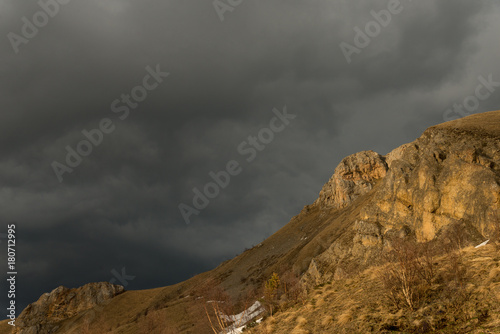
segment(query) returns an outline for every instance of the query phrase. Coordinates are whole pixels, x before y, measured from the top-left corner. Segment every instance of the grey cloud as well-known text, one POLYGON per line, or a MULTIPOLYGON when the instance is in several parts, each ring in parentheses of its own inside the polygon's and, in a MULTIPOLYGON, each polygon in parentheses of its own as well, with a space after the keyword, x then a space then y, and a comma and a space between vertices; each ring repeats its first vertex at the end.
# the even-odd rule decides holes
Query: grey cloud
MULTIPOLYGON (((0 113, 0 218, 4 223, 16 221, 19 227, 20 304, 25 305, 60 284, 75 286, 91 281, 111 279, 110 270, 125 267, 130 274, 138 277, 126 288, 137 289, 172 284, 213 267, 274 233, 304 206, 312 202, 343 156, 371 148, 382 154, 419 136, 426 127, 441 122, 443 111, 453 103, 462 101, 475 87, 478 75, 492 73, 499 81, 497 30, 500 6, 488 1, 402 1, 406 8, 348 65, 339 47, 340 41, 352 42, 354 26, 361 26, 371 19, 370 11, 386 8, 387 1, 299 1, 243 2, 221 23, 210 1, 148 1, 71 1, 15 55, 7 38, 0 39, 0 97, 3 107, 0 113), (207 173, 221 170, 232 159, 239 161, 244 170, 186 226, 178 209, 179 202, 191 202, 193 186, 200 188, 211 179, 207 173), (74 147, 83 139, 82 130, 96 128, 103 117, 112 119, 116 127, 60 184, 50 164, 55 160, 64 162, 67 145, 74 147), (269 124, 273 109, 286 107, 298 117, 249 163, 237 151, 237 145, 269 124), (111 108, 111 102, 141 83, 147 66, 157 66, 172 74, 121 122, 111 108)), ((31 17, 40 7, 34 2, 3 1, 1 7, 0 33, 20 32, 22 16, 31 17)), ((476 112, 498 109, 500 94, 493 94, 476 112)))

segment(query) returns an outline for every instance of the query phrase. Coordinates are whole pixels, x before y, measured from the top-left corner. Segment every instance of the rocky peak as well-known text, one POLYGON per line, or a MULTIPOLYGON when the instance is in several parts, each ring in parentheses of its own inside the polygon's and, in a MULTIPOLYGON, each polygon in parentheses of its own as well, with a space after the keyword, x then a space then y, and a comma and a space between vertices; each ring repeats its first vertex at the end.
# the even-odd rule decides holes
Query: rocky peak
POLYGON ((42 328, 44 333, 50 333, 57 330, 58 326, 57 323, 74 316, 93 307, 104 303, 120 293, 125 291, 123 286, 111 284, 107 282, 100 282, 87 284, 81 287, 72 289, 60 286, 48 293, 43 294, 37 301, 29 305, 22 312, 16 320, 16 329, 14 333, 25 334, 30 334, 41 333, 42 328))
POLYGON ((398 225, 409 224, 415 232, 417 239, 423 241, 432 239, 439 235, 446 226, 455 223, 463 223, 477 236, 488 237, 497 229, 500 193, 500 112, 489 112, 442 124, 427 129, 420 138, 393 151, 387 157, 389 170, 371 205, 365 209, 363 218, 383 222, 388 228, 398 225))
POLYGON ((342 208, 347 206, 358 197, 370 191, 377 180, 385 177, 388 167, 383 156, 373 151, 363 151, 344 158, 336 168, 333 175, 330 179, 323 187, 315 204, 324 207, 342 208))
POLYGON ((401 234, 414 237, 419 242, 435 240, 446 244, 448 234, 458 229, 469 244, 482 242, 500 233, 500 110, 470 116, 462 119, 441 124, 428 129, 416 141, 398 147, 384 157, 372 151, 357 153, 342 160, 332 177, 323 188, 315 204, 323 208, 341 209, 349 205, 355 198, 371 192, 370 197, 359 209, 359 215, 343 219, 351 222, 344 230, 343 235, 336 240, 322 253, 314 258, 305 279, 311 278, 315 285, 334 276, 342 269, 342 263, 368 263, 380 256, 380 252, 389 246, 388 241, 392 236, 401 234))

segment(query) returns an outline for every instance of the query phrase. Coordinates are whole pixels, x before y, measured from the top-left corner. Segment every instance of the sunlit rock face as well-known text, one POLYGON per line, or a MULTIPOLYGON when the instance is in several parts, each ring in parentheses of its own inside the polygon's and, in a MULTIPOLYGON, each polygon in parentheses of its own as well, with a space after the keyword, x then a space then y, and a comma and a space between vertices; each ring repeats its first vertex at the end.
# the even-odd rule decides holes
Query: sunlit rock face
POLYGON ((419 241, 431 240, 439 235, 443 228, 453 223, 463 223, 469 229, 486 238, 496 231, 499 223, 498 219, 500 192, 500 112, 482 114, 486 124, 485 128, 469 126, 465 120, 450 122, 430 128, 416 141, 399 148, 388 154, 386 158, 389 168, 386 176, 374 195, 373 201, 363 211, 361 219, 376 221, 384 225, 385 230, 406 225, 411 227, 419 241))
POLYGON ((344 158, 337 167, 332 177, 323 187, 315 204, 327 207, 342 208, 347 206, 359 196, 364 194, 372 190, 375 181, 384 177, 388 168, 382 156, 372 151, 363 151, 344 158))
POLYGON ((414 142, 400 146, 385 156, 369 151, 357 153, 342 160, 331 179, 325 184, 314 204, 328 212, 332 209, 342 209, 351 205, 360 206, 358 215, 342 219, 352 219, 342 236, 332 241, 329 247, 314 259, 304 279, 316 283, 334 278, 344 272, 346 263, 359 265, 368 264, 377 259, 390 244, 389 239, 393 236, 410 236, 421 242, 438 239, 445 243, 447 232, 457 225, 469 243, 481 242, 494 236, 500 229, 500 110, 471 116, 429 128, 414 142), (369 193, 369 197, 361 203, 352 203, 356 198, 369 193))

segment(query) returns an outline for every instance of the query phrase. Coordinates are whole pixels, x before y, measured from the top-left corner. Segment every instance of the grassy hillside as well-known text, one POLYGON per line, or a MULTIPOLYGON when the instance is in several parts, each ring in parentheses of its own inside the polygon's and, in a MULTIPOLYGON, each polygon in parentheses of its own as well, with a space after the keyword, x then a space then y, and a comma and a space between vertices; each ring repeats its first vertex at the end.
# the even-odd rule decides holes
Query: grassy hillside
MULTIPOLYGON (((391 291, 384 283, 384 276, 388 271, 388 264, 372 267, 355 276, 318 286, 310 293, 306 300, 265 319, 262 323, 245 332, 252 334, 327 333, 453 333, 500 333, 500 246, 492 244, 479 248, 468 247, 459 252, 453 251, 433 258, 432 264, 434 272, 429 284, 424 286, 415 286, 415 292, 420 295, 413 308, 401 301, 397 306, 391 296, 391 291)), ((397 261, 394 265, 398 267, 397 261)))

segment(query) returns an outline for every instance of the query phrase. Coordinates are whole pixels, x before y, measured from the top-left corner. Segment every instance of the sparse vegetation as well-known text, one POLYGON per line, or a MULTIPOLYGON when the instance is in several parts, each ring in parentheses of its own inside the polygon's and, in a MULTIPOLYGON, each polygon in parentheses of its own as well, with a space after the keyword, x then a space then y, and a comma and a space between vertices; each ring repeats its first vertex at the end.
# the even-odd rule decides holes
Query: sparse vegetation
MULTIPOLYGON (((389 263, 369 268, 354 277, 342 279, 311 290, 306 305, 298 304, 273 316, 273 333, 280 334, 298 332, 297 322, 290 321, 292 316, 300 316, 308 320, 300 325, 300 331, 306 333, 392 333, 396 332, 409 333, 500 333, 500 257, 495 244, 490 244, 477 249, 470 247, 461 249, 451 248, 444 249, 430 243, 421 244, 407 240, 393 241, 393 249, 388 257, 389 263)), ((263 333, 259 329, 269 328, 269 319, 249 331, 249 333, 263 333)))
POLYGON ((226 291, 214 280, 207 280, 200 290, 204 292, 204 296, 199 298, 200 303, 203 305, 203 309, 210 326, 211 331, 216 334, 228 332, 233 328, 236 328, 245 325, 247 313, 250 307, 255 301, 255 296, 250 290, 239 303, 235 303, 226 291), (233 317, 236 315, 240 315, 240 317, 233 317))
POLYGON ((234 310, 233 304, 229 295, 213 280, 208 280, 202 289, 209 293, 199 300, 202 304, 207 318, 210 324, 210 329, 216 334, 225 331, 229 327, 231 323, 225 316, 234 310))
POLYGON ((273 273, 270 279, 265 283, 264 292, 264 300, 267 305, 268 305, 269 311, 272 317, 273 311, 273 310, 276 306, 278 299, 278 290, 280 287, 280 279, 278 274, 277 273, 273 273))
POLYGON ((398 309, 406 307, 412 310, 418 307, 430 290, 434 276, 433 252, 429 243, 419 244, 412 240, 396 238, 391 240, 392 249, 387 256, 388 263, 380 275, 388 302, 398 309))

